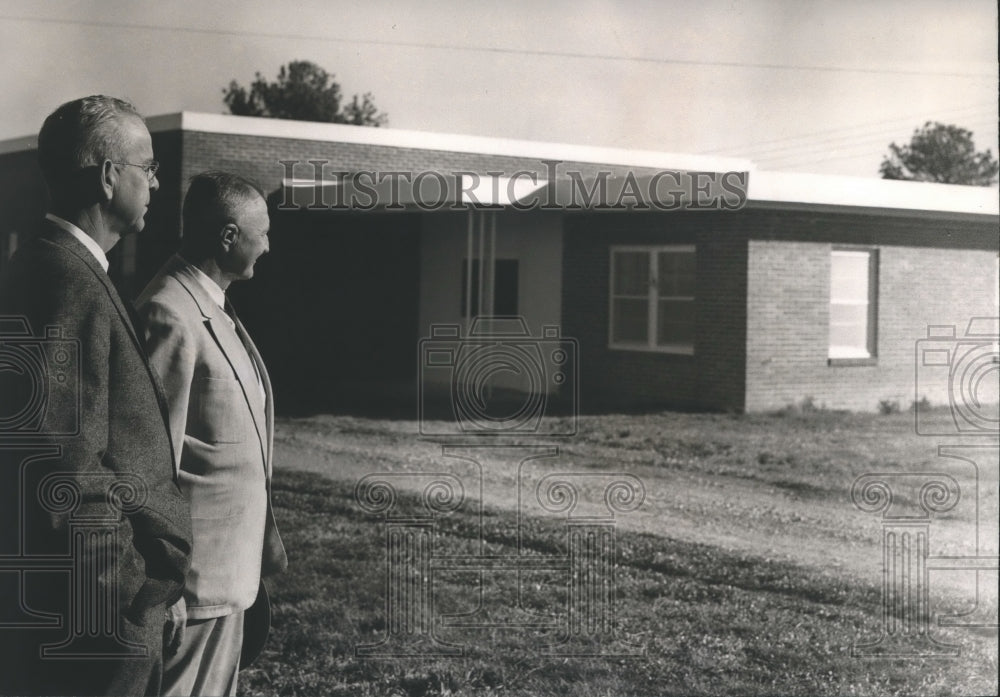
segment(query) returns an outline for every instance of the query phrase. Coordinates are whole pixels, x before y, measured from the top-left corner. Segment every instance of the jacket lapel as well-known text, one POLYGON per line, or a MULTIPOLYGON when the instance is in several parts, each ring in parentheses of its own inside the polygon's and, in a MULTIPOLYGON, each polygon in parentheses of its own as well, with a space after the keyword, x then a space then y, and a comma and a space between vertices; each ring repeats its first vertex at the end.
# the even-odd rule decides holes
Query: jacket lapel
POLYGON ((234 317, 235 323, 244 340, 244 345, 256 367, 262 384, 264 388, 265 396, 264 414, 260 415, 254 412, 255 423, 264 448, 266 470, 268 479, 271 475, 271 466, 273 450, 273 401, 272 388, 267 371, 262 358, 256 346, 245 329, 239 318, 234 317), (263 431, 260 430, 263 424, 263 431))
POLYGON ((174 256, 174 263, 168 273, 173 276, 191 296, 201 312, 204 325, 233 371, 253 419, 266 469, 270 472, 270 462, 267 418, 270 402, 270 390, 263 364, 249 339, 246 347, 229 322, 229 318, 205 291, 195 277, 188 263, 182 257, 174 256), (267 395, 267 405, 261 403, 257 381, 257 374, 251 361, 256 361, 267 395))
MULTIPOLYGON (((70 234, 49 220, 45 220, 41 236, 49 242, 58 246, 80 259, 103 286, 110 300, 141 358, 154 390, 163 421, 168 433, 170 432, 169 413, 166 399, 155 372, 150 366, 144 342, 138 337, 132 313, 105 270, 91 252, 70 234)), ((172 459, 174 455, 172 439, 170 444, 172 459)))
POLYGON ((145 358, 145 348, 138 336, 130 313, 117 289, 106 272, 94 256, 78 241, 67 232, 49 221, 45 221, 47 226, 44 237, 53 243, 58 245, 76 256, 85 264, 104 287, 115 308, 122 320, 132 341, 145 358))

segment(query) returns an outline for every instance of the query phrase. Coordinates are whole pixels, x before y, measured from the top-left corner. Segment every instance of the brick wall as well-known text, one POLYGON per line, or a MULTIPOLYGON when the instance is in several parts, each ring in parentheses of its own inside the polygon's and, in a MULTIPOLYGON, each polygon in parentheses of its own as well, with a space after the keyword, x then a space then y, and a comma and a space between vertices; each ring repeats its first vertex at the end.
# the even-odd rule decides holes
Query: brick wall
MULTIPOLYGON (((308 140, 186 131, 184 135, 184 165, 182 174, 185 181, 193 174, 208 169, 224 169, 254 178, 269 192, 277 190, 286 174, 285 167, 278 161, 293 160, 303 163, 294 167, 294 176, 309 180, 315 177, 313 166, 305 163, 310 160, 323 160, 330 163, 324 167, 327 174, 337 171, 473 171, 481 173, 496 171, 509 175, 522 170, 546 174, 546 165, 539 159, 360 144, 323 142, 308 140)), ((588 176, 601 170, 622 173, 631 168, 636 174, 652 173, 657 170, 585 163, 559 162, 559 174, 575 169, 588 176)))
MULTIPOLYGON (((885 399, 908 409, 914 397, 916 341, 927 335, 927 325, 956 325, 960 337, 971 317, 996 315, 997 231, 995 223, 890 216, 748 209, 734 213, 582 214, 568 215, 564 243, 563 330, 580 341, 583 408, 671 406, 755 411, 779 408, 808 399, 821 406, 872 411, 885 399), (697 245, 697 320, 694 356, 608 349, 610 247, 614 245, 658 245, 676 243, 697 245), (831 365, 828 359, 830 250, 842 245, 876 249, 878 254, 877 357, 873 365, 831 365)), ((947 384, 926 374, 919 393, 935 404, 947 401, 947 384)))
MULTIPOLYGON (((962 335, 970 317, 996 315, 997 230, 995 225, 911 218, 746 211, 750 239, 748 247, 746 411, 775 409, 809 399, 822 407, 874 411, 883 399, 908 409, 915 397, 915 342, 925 336, 929 324, 958 325, 957 335, 962 335), (837 245, 856 245, 878 251, 877 309, 877 356, 871 365, 848 365, 828 361, 831 250, 837 245)), ((947 381, 924 380, 919 393, 935 404, 947 401, 947 381)))
POLYGON ((565 335, 575 337, 580 343, 581 403, 584 410, 611 408, 640 408, 659 405, 706 409, 741 409, 743 405, 746 310, 746 241, 738 213, 699 212, 648 214, 610 213, 568 215, 564 240, 563 322, 565 335), (610 246, 617 245, 692 244, 696 246, 696 334, 694 356, 614 349, 608 348, 609 312, 610 246))

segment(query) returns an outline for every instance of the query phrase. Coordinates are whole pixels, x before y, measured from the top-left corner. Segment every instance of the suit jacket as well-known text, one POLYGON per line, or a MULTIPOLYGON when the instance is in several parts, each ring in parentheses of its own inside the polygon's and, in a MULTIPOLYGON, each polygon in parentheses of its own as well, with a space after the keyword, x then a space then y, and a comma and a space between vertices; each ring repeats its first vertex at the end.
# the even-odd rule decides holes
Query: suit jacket
POLYGON ((139 297, 136 308, 144 325, 151 362, 159 374, 167 397, 180 486, 191 502, 194 543, 191 568, 186 581, 185 594, 189 619, 221 616, 248 608, 256 599, 260 578, 285 569, 288 560, 276 528, 270 502, 273 443, 273 398, 265 365, 241 324, 235 327, 195 277, 196 270, 178 255, 168 261, 139 297))
MULTIPOLYGON (((175 480, 166 408, 127 308, 102 267, 78 239, 46 220, 37 233, 21 246, 0 275, 0 315, 6 316, 6 330, 21 323, 26 335, 2 337, 41 357, 44 383, 32 387, 47 400, 36 418, 0 426, 0 541, 0 554, 20 556, 28 569, 35 565, 34 556, 69 558, 76 544, 75 576, 54 573, 0 574, 0 618, 29 614, 16 593, 18 585, 31 611, 61 614, 60 627, 0 629, 0 664, 9 659, 16 665, 0 665, 0 689, 42 693, 58 690, 82 694, 112 690, 141 691, 162 650, 163 606, 179 598, 190 558, 191 536, 189 508, 175 480), (98 613, 106 601, 115 612, 108 622, 120 636, 104 637, 105 647, 90 647, 99 656, 122 637, 145 644, 148 661, 124 660, 39 661, 39 645, 50 645, 79 630, 78 622, 95 622, 94 615, 65 615, 69 612, 98 613), (70 538, 85 528, 88 519, 100 521, 101 534, 70 538), (90 598, 75 603, 69 600, 70 583, 90 598), (109 503, 113 491, 126 495, 116 504, 109 503), (91 570, 107 565, 95 578, 91 570)), ((11 383, 19 372, 0 370, 0 414, 11 415, 24 405, 25 392, 11 383)), ((39 624, 37 613, 28 623, 39 624)))

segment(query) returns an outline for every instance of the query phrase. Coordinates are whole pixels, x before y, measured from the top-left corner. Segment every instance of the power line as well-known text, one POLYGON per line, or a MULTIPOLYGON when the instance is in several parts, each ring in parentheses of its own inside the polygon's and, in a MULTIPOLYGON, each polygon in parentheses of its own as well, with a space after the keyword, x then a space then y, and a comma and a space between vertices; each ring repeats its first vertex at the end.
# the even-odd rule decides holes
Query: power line
POLYGON ((829 157, 811 157, 784 162, 762 164, 762 169, 781 170, 790 169, 809 166, 815 164, 831 161, 847 159, 869 159, 881 161, 881 157, 875 153, 869 152, 862 153, 850 153, 837 155, 833 155, 829 157))
POLYGON ((787 155, 776 158, 777 162, 773 161, 768 163, 768 167, 781 168, 790 168, 807 166, 820 163, 845 159, 851 159, 872 158, 876 157, 883 158, 886 153, 876 153, 869 150, 864 152, 855 154, 849 153, 834 155, 827 157, 814 157, 823 153, 817 152, 811 154, 806 154, 805 158, 797 158, 792 155, 787 155), (780 162, 783 160, 789 160, 790 157, 791 161, 780 162))
POLYGON ((794 143, 778 147, 755 149, 759 152, 741 150, 740 153, 745 157, 781 157, 783 152, 790 151, 797 153, 805 150, 841 147, 848 147, 873 142, 882 142, 899 133, 899 129, 886 130, 844 135, 827 138, 821 138, 799 143, 794 143))
MULTIPOLYGON (((813 152, 817 153, 832 150, 836 151, 861 147, 868 147, 872 144, 883 143, 884 147, 888 146, 887 139, 897 131, 887 131, 885 132, 844 136, 828 139, 821 139, 814 142, 790 145, 756 154, 743 154, 743 156, 758 160, 782 160, 813 152)), ((973 125, 981 123, 977 120, 973 125)))
POLYGON ((783 169, 806 167, 822 163, 839 160, 848 159, 858 159, 870 157, 870 154, 859 154, 855 155, 842 155, 824 158, 814 159, 810 159, 798 162, 788 163, 776 166, 783 169))
MULTIPOLYGON (((860 142, 873 138, 910 137, 911 133, 903 133, 903 126, 841 134, 822 137, 822 132, 804 135, 782 141, 775 141, 773 145, 760 145, 745 148, 737 147, 728 148, 727 151, 745 157, 756 157, 769 155, 787 150, 793 150, 804 147, 811 147, 856 141, 860 142)), ((966 124, 977 125, 990 118, 970 113, 968 117, 962 121, 966 124), (966 120, 975 117, 974 122, 966 120)))
MULTIPOLYGON (((899 128, 892 128, 820 138, 815 138, 811 141, 800 144, 783 145, 765 149, 771 152, 792 149, 799 146, 810 147, 827 144, 833 145, 839 142, 848 141, 863 142, 875 138, 890 137, 898 135, 908 141, 912 136, 914 132, 904 132, 899 128)), ((962 123, 958 126, 970 132, 974 135, 996 127, 996 122, 989 116, 971 114, 967 117, 962 119, 962 123)))
POLYGON ((31 22, 107 28, 140 29, 155 31, 171 31, 226 36, 319 41, 323 42, 438 50, 467 51, 489 53, 631 62, 670 65, 681 65, 816 72, 856 73, 926 77, 946 77, 988 79, 997 79, 995 74, 956 72, 930 72, 924 71, 844 67, 840 66, 808 66, 781 64, 656 58, 531 49, 521 49, 396 41, 250 31, 241 31, 175 26, 159 26, 153 25, 0 15, 0 19, 31 22))
POLYGON ((778 168, 793 167, 814 162, 822 162, 839 159, 869 157, 885 157, 887 153, 884 149, 872 149, 873 144, 883 144, 883 148, 888 147, 884 140, 875 139, 837 147, 823 148, 804 148, 799 152, 789 153, 772 157, 763 156, 752 158, 764 167, 778 168), (858 148, 863 148, 862 152, 858 152, 858 148))
MULTIPOLYGON (((787 143, 798 140, 808 140, 818 136, 832 135, 838 133, 894 123, 911 122, 916 119, 933 120, 927 118, 926 112, 918 114, 879 121, 869 122, 808 133, 802 135, 785 137, 749 143, 745 146, 739 145, 733 145, 701 151, 701 154, 717 154, 738 152, 744 153, 762 149, 758 146, 765 146, 770 144, 787 143)), ((996 104, 988 103, 965 106, 938 112, 938 116, 951 116, 969 111, 993 108, 996 104)), ((867 135, 860 132, 859 136, 867 135)))
POLYGON ((848 159, 862 159, 870 156, 867 154, 861 154, 857 155, 845 155, 826 158, 812 159, 792 163, 788 163, 776 166, 775 169, 767 171, 782 171, 804 167, 808 167, 814 165, 832 161, 848 159))

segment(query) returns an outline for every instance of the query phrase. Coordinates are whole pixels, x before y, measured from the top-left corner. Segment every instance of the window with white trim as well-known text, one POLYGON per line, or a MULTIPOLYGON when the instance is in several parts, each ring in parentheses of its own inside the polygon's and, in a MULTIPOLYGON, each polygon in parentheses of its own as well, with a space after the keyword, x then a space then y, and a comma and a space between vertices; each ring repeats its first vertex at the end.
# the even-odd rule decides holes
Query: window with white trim
POLYGON ((876 357, 877 281, 878 256, 876 250, 833 249, 831 255, 829 334, 829 359, 863 359, 876 357))
POLYGON ((656 351, 685 354, 694 354, 695 312, 695 247, 691 245, 671 245, 652 247, 611 247, 610 314, 609 345, 613 348, 656 351))

